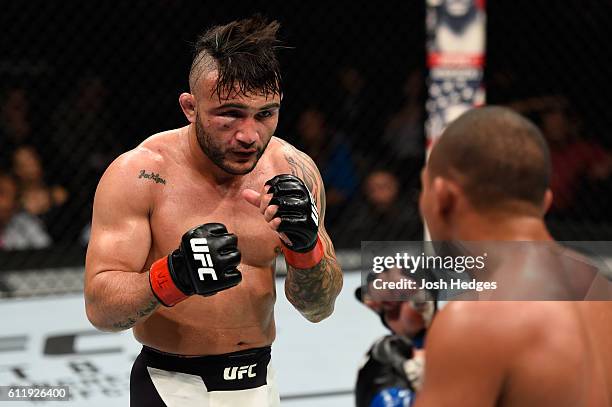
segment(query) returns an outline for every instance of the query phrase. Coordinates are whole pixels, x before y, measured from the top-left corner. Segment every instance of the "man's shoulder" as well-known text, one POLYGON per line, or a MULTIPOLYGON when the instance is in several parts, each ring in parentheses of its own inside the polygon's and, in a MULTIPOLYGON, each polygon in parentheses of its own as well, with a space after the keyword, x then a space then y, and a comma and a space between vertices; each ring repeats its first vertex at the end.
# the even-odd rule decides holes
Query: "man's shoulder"
POLYGON ((509 313, 509 308, 502 303, 469 301, 453 301, 446 304, 436 315, 433 321, 432 331, 443 331, 447 335, 458 336, 467 334, 471 332, 481 332, 485 330, 494 332, 500 330, 504 325, 499 323, 500 318, 504 318, 504 314, 509 313))
POLYGON ((498 346, 502 349, 508 349, 507 345, 536 344, 540 339, 545 340, 552 330, 564 330, 570 327, 573 319, 569 317, 571 304, 555 302, 499 301, 455 301, 447 304, 436 316, 433 323, 432 329, 440 333, 450 339, 468 336, 473 340, 489 346, 498 346))
POLYGON ((129 171, 129 172, 145 170, 147 172, 158 172, 164 169, 169 163, 174 161, 178 151, 177 148, 178 135, 179 130, 171 130, 152 135, 143 141, 136 147, 120 155, 110 166, 108 170, 121 171, 129 171))
POLYGON ((267 149, 272 157, 277 158, 289 154, 294 154, 299 150, 290 143, 283 139, 276 136, 273 136, 270 141, 267 149))
POLYGON ((167 162, 176 160, 176 157, 181 153, 180 148, 181 144, 182 129, 174 129, 152 135, 139 144, 136 148, 130 151, 133 155, 146 160, 155 165, 162 165, 167 162))
POLYGON ((445 305, 438 315, 444 323, 452 324, 450 323, 465 325, 478 324, 486 321, 491 326, 495 327, 496 325, 507 326, 515 321, 524 326, 540 322, 548 318, 560 305, 554 302, 522 301, 451 301, 445 305))
POLYGON ((309 165, 314 165, 312 158, 287 141, 277 137, 272 137, 272 138, 268 146, 269 157, 272 162, 277 163, 288 163, 289 165, 294 164, 297 162, 305 162, 309 165))
POLYGON ((170 167, 175 165, 181 156, 178 150, 178 131, 171 131, 153 135, 134 148, 122 154, 113 161, 106 170, 99 183, 96 195, 102 194, 111 196, 115 199, 130 199, 137 194, 141 198, 138 202, 144 202, 147 198, 151 198, 153 193, 165 185, 170 167))

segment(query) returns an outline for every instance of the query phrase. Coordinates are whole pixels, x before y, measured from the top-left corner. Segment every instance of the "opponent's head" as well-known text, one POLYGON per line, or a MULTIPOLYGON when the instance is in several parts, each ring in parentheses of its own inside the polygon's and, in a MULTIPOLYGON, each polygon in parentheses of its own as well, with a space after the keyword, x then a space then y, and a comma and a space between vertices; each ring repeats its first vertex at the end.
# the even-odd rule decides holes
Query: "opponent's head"
POLYGON ((420 209, 434 241, 455 239, 457 220, 466 219, 466 215, 486 217, 492 215, 542 217, 552 202, 552 194, 548 188, 551 171, 549 151, 545 141, 537 127, 525 118, 509 109, 500 107, 486 107, 469 110, 449 125, 433 148, 428 161, 422 172, 422 189, 420 199, 420 209))
POLYGON ((195 45, 195 53, 189 76, 190 93, 180 94, 179 102, 188 120, 194 124, 198 142, 202 150, 214 164, 230 174, 245 174, 252 170, 263 153, 277 126, 281 95, 281 75, 276 53, 280 42, 275 38, 280 25, 277 21, 269 22, 259 15, 212 28, 199 37, 195 45))

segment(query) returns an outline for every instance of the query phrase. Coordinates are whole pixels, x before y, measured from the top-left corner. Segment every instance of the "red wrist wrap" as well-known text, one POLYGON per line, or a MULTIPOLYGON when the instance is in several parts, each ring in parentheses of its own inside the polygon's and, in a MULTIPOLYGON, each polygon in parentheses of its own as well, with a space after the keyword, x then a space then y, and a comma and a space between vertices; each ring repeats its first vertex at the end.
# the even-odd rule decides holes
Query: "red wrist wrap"
POLYGON ((289 248, 284 246, 282 248, 287 264, 295 268, 302 269, 306 269, 311 268, 315 266, 320 262, 323 257, 324 253, 323 246, 318 236, 317 238, 317 242, 314 248, 310 251, 305 253, 301 253, 293 251, 289 248))
POLYGON ((163 257, 152 264, 149 273, 149 279, 152 291, 159 301, 165 306, 170 307, 189 297, 180 291, 171 278, 168 266, 168 257, 163 257))

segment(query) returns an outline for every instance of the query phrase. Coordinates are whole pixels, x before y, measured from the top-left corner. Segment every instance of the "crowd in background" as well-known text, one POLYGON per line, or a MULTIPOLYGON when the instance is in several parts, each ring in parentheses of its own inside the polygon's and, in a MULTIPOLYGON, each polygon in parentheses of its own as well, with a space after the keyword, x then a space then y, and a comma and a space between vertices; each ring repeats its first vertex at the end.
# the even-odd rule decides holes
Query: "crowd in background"
POLYGON ((113 129, 113 120, 106 107, 106 89, 100 77, 93 76, 82 77, 71 96, 59 102, 55 110, 43 113, 36 105, 32 92, 27 86, 8 86, 0 96, 0 182, 2 189, 0 216, 0 248, 5 250, 20 249, 44 248, 54 244, 82 244, 91 213, 92 198, 99 178, 108 164, 122 150, 121 139, 113 129))
MULTIPOLYGON (((348 8, 341 2, 327 2, 324 7, 306 2, 291 3, 273 0, 248 2, 238 11, 233 3, 204 7, 191 0, 136 0, 129 2, 39 2, 33 3, 7 2, 0 16, 0 24, 7 29, 0 38, 0 246, 3 250, 63 245, 69 247, 86 245, 95 186, 107 165, 123 151, 128 151, 151 134, 185 124, 176 99, 187 88, 192 42, 204 28, 258 12, 280 21, 283 46, 278 50, 283 73, 283 102, 277 134, 309 154, 319 167, 327 188, 326 226, 338 247, 359 247, 361 240, 420 239, 424 232, 418 213, 419 172, 425 160, 426 45, 426 1, 371 2, 348 8)), ((607 70, 612 51, 608 44, 612 31, 609 20, 612 4, 595 0, 569 0, 562 2, 500 0, 486 4, 486 61, 484 73, 487 103, 511 106, 536 122, 550 144, 553 170, 551 186, 556 198, 547 219, 555 237, 567 240, 609 240, 612 234, 611 125, 608 100, 612 87, 607 70)))
MULTIPOLYGON (((361 240, 420 240, 423 235, 422 223, 418 213, 418 198, 420 170, 425 158, 424 112, 425 74, 419 69, 409 71, 402 86, 395 91, 397 102, 390 105, 384 118, 372 118, 369 112, 371 103, 379 103, 367 77, 356 67, 345 67, 338 71, 333 96, 300 107, 286 118, 281 114, 286 134, 278 134, 308 154, 318 166, 326 187, 327 203, 326 226, 338 248, 359 248, 361 240)), ((133 146, 126 142, 109 106, 110 92, 101 75, 87 74, 78 80, 72 94, 66 95, 52 111, 44 112, 37 106, 34 94, 28 86, 8 86, 0 93, 0 248, 4 250, 42 248, 55 244, 70 245, 77 244, 86 245, 93 197, 97 183, 105 168, 118 154, 133 146)), ((519 99, 508 98, 505 103, 533 120, 541 129, 550 147, 553 172, 550 185, 555 197, 549 220, 612 222, 612 156, 596 135, 584 133, 581 120, 568 98, 562 95, 535 95, 519 99)), ((499 77, 494 75, 493 87, 498 86, 499 77)))

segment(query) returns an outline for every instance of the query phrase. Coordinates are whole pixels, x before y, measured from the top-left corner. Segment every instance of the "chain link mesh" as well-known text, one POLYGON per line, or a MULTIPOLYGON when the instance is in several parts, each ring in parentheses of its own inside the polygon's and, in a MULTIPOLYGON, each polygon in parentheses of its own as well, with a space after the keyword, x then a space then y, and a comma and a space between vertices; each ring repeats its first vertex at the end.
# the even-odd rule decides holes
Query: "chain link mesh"
MULTIPOLYGON (((281 52, 284 77, 284 100, 277 134, 309 153, 318 165, 327 187, 327 227, 338 248, 358 248, 361 240, 419 240, 423 232, 418 210, 419 171, 424 161, 425 49, 425 1, 372 2, 348 7, 338 2, 316 4, 308 2, 255 1, 238 12, 234 3, 221 3, 206 8, 201 2, 181 0, 139 0, 127 2, 48 2, 35 0, 27 2, 2 1, 0 49, 0 161, 3 174, 10 173, 17 182, 15 190, 0 181, 3 199, 15 192, 16 213, 27 214, 15 226, 26 242, 18 248, 48 247, 43 256, 33 251, 3 253, 7 260, 0 268, 11 269, 65 265, 67 257, 76 265, 83 262, 94 191, 102 172, 114 158, 156 132, 181 126, 185 123, 177 102, 179 93, 188 88, 187 75, 191 59, 190 44, 205 27, 259 12, 282 22, 281 36, 291 48, 281 52), (31 238, 42 227, 49 239, 31 238)), ((551 144, 555 174, 552 185, 558 200, 547 219, 556 237, 568 240, 608 240, 612 235, 611 118, 608 97, 612 92, 609 73, 612 3, 593 0, 567 0, 559 3, 541 0, 500 0, 487 3, 487 61, 485 76, 488 103, 511 105, 540 124, 551 144)))

